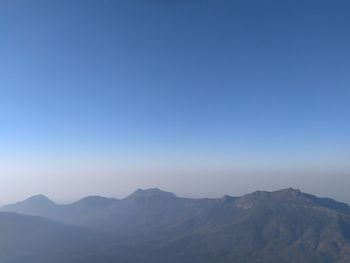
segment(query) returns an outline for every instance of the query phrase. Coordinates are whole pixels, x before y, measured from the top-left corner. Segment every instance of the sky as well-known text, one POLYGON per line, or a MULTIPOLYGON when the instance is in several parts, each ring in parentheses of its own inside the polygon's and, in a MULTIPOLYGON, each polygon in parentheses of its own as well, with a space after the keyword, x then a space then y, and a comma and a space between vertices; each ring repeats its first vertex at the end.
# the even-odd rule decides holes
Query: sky
POLYGON ((225 194, 238 195, 257 190, 274 190, 286 187, 293 187, 316 194, 350 202, 350 47, 350 1, 300 0, 236 0, 94 0, 2 0, 0 4, 0 204, 19 200, 41 192, 58 201, 67 202, 88 195, 123 197, 138 188, 159 187, 182 196, 203 197, 218 197, 225 194))

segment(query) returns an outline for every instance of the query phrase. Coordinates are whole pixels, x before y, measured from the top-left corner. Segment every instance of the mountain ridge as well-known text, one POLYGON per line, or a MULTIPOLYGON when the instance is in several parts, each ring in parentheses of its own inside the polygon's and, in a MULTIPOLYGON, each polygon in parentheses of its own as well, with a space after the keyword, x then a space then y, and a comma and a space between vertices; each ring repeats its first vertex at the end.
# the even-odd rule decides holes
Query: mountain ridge
POLYGON ((29 202, 44 201, 53 204, 63 206, 71 205, 89 200, 95 199, 115 201, 121 201, 126 199, 130 199, 134 197, 146 197, 150 196, 167 197, 186 198, 184 199, 202 200, 206 199, 211 200, 216 200, 229 197, 236 198, 240 198, 246 196, 269 195, 284 197, 289 198, 293 197, 302 196, 307 197, 311 199, 320 199, 326 202, 332 203, 335 202, 343 205, 344 206, 349 206, 349 204, 345 202, 335 201, 335 199, 326 197, 319 197, 315 195, 302 192, 300 189, 290 187, 272 191, 259 190, 239 196, 234 196, 226 194, 221 197, 216 197, 210 198, 206 197, 194 198, 178 196, 172 192, 162 190, 158 188, 144 188, 146 189, 139 188, 130 194, 122 198, 106 197, 99 195, 91 195, 83 197, 77 200, 70 203, 65 203, 63 204, 57 203, 52 200, 45 195, 41 194, 37 194, 29 197, 21 201, 3 205, 0 208, 24 203, 29 202))
POLYGON ((39 204, 46 198, 40 197, 6 206, 5 209, 20 213, 29 211, 61 223, 81 227, 113 236, 113 242, 105 244, 104 248, 96 254, 106 262, 126 262, 130 263, 149 262, 159 263, 164 262, 174 263, 178 262, 191 263, 227 263, 231 262, 258 263, 348 263, 350 258, 350 207, 346 204, 304 193, 298 189, 288 188, 270 192, 266 191, 258 191, 237 197, 226 195, 220 198, 202 198, 198 199, 179 197, 172 193, 155 188, 139 189, 130 195, 122 199, 107 198, 99 196, 86 197, 70 204, 53 204, 49 209, 39 204), (30 206, 31 210, 26 205, 30 206))

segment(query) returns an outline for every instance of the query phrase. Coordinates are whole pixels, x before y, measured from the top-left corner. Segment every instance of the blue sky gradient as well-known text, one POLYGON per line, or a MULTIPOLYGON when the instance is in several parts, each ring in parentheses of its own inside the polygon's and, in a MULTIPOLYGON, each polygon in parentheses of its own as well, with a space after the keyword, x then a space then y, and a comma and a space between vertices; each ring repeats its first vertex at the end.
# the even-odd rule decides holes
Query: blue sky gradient
MULTIPOLYGON (((0 157, 5 167, 1 178, 6 185, 15 186, 7 171, 31 161, 45 165, 59 161, 61 168, 75 162, 81 168, 86 168, 86 163, 96 163, 96 171, 107 161, 110 167, 118 168, 123 167, 123 171, 146 166, 150 174, 153 167, 163 167, 165 173, 178 167, 216 172, 217 167, 229 170, 250 170, 257 174, 278 169, 279 175, 297 170, 304 174, 328 171, 344 174, 349 174, 350 134, 350 22, 348 1, 326 1, 322 0, 298 1, 161 0, 71 1, 12 1, 6 0, 0 2, 0 145, 0 157)), ((130 188, 144 187, 141 168, 128 184, 130 188)), ((158 178, 147 182, 151 185, 181 191, 181 187, 165 183, 158 178)), ((205 194, 209 186, 201 188, 193 183, 194 194, 205 194)), ((45 188, 32 187, 30 183, 26 189, 28 194, 45 188)), ((310 188, 309 190, 329 194, 323 190, 310 188)), ((258 188, 266 188, 268 184, 257 184, 258 188)), ((208 175, 208 184, 216 179, 208 175)), ((309 188, 299 181, 296 186, 309 188)), ((214 194, 225 194, 219 188, 214 194)), ((63 194, 55 193, 58 197, 64 199, 63 194)), ((64 177, 64 170, 56 176, 64 177)), ((39 170, 32 168, 32 175, 39 170)), ((28 182, 35 179, 28 175, 28 182)), ((129 180, 123 177, 115 181, 129 180)), ((344 179, 338 183, 350 183, 344 179)))

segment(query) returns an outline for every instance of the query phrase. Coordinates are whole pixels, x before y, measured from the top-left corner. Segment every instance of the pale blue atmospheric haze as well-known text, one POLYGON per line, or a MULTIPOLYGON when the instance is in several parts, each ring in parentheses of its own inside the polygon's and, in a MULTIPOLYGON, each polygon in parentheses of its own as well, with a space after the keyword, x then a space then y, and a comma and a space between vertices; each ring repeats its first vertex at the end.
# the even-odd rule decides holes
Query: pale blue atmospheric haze
POLYGON ((4 202, 42 191, 62 201, 88 194, 123 195, 138 187, 160 187, 182 194, 217 196, 224 194, 240 194, 257 188, 270 190, 286 186, 291 186, 349 201, 350 167, 350 1, 298 0, 289 1, 229 0, 145 0, 85 1, 3 0, 0 4, 0 132, 1 191, 4 202), (84 184, 76 189, 80 181, 84 184))

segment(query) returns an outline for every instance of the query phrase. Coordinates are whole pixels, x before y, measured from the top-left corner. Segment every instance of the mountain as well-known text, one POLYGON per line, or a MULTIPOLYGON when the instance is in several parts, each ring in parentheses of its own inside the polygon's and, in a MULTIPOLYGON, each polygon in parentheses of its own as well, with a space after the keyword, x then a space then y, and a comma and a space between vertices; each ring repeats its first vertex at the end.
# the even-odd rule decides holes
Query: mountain
POLYGON ((97 196, 91 196, 83 198, 71 204, 56 204, 44 195, 36 195, 25 200, 14 204, 3 206, 0 211, 10 212, 14 212, 27 215, 40 216, 64 223, 82 226, 90 226, 89 222, 95 220, 95 218, 104 218, 108 210, 112 210, 113 206, 118 200, 113 198, 108 198, 97 196))
POLYGON ((268 263, 307 263, 350 262, 350 207, 346 204, 337 202, 328 198, 321 198, 290 188, 272 192, 259 191, 239 197, 226 196, 214 199, 194 199, 178 197, 172 193, 162 191, 158 189, 137 190, 124 199, 118 199, 99 197, 87 197, 69 205, 58 205, 42 196, 25 200, 25 201, 3 207, 2 211, 10 211, 20 213, 28 213, 47 217, 65 224, 70 224, 107 234, 114 237, 100 243, 94 254, 96 262, 100 262, 102 257, 104 262, 126 262, 131 263, 148 262, 221 263, 237 262, 268 263))
POLYGON ((49 201, 47 202, 51 204, 43 207, 41 199, 33 197, 28 199, 14 204, 3 206, 0 211, 5 211, 37 216, 42 216, 59 222, 91 228, 98 230, 117 233, 119 235, 129 235, 132 233, 137 233, 149 231, 154 227, 159 227, 173 223, 174 224, 191 216, 198 210, 202 209, 206 203, 216 202, 217 200, 204 199, 200 200, 184 198, 178 198, 175 194, 154 188, 145 190, 139 189, 125 198, 120 200, 112 198, 108 198, 97 196, 86 197, 74 203, 62 205, 49 201))
POLYGON ((20 213, 30 215, 46 215, 50 213, 50 211, 55 211, 57 205, 47 197, 45 195, 39 194, 41 195, 36 195, 29 198, 23 201, 10 205, 6 205, 1 208, 2 211, 14 211, 12 212, 20 211, 20 213))
POLYGON ((109 239, 96 232, 78 227, 66 225, 61 223, 55 222, 45 218, 32 216, 22 215, 14 213, 0 212, 0 262, 3 263, 61 263, 59 262, 73 263, 94 262, 89 260, 89 254, 99 248, 101 242, 105 242, 109 239))

